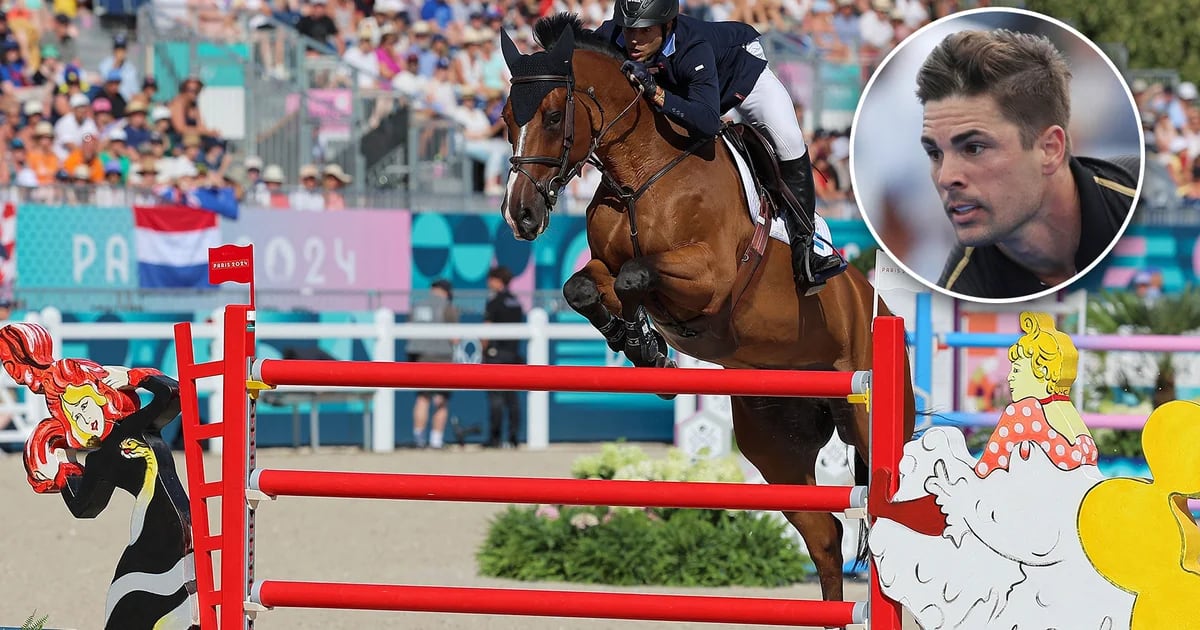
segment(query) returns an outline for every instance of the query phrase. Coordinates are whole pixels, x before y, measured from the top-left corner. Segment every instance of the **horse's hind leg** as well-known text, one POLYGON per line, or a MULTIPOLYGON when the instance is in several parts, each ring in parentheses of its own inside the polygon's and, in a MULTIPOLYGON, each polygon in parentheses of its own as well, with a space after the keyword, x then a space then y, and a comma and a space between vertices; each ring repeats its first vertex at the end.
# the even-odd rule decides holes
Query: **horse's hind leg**
MULTIPOLYGON (((823 400, 798 398, 732 397, 732 412, 738 448, 762 474, 768 483, 779 484, 816 485, 816 463, 819 452, 833 434, 834 422, 828 402, 823 400)), ((842 524, 831 514, 818 512, 784 512, 785 516, 800 533, 816 568, 824 600, 837 601, 843 598, 842 524)))
POLYGON ((563 296, 571 308, 582 315, 598 330, 603 334, 609 347, 616 352, 624 352, 626 345, 626 322, 622 319, 614 316, 604 302, 609 302, 615 310, 620 310, 620 305, 613 291, 614 279, 604 264, 596 259, 592 259, 579 271, 572 275, 564 285, 563 296))

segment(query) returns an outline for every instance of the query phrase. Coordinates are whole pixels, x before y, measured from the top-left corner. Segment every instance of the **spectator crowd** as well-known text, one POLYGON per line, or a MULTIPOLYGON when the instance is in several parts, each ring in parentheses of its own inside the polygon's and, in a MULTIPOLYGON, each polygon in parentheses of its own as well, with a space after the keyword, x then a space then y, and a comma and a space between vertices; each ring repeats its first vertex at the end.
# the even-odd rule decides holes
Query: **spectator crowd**
MULTIPOLYGON (((85 7, 24 9, 24 0, 17 0, 8 14, 0 15, 0 36, 4 58, 0 70, 0 149, 6 168, 0 169, 0 186, 15 187, 31 200, 107 204, 139 202, 157 186, 231 186, 243 203, 273 208, 324 210, 343 208, 342 189, 354 181, 340 166, 308 164, 293 174, 250 155, 236 160, 218 130, 203 117, 200 104, 203 81, 187 77, 170 100, 157 99, 158 85, 130 59, 131 38, 123 32, 114 36, 110 55, 91 67, 75 52, 79 29, 96 26, 85 7)), ((415 113, 423 153, 436 158, 459 152, 482 166, 484 194, 501 194, 510 150, 501 118, 509 76, 498 46, 498 31, 505 28, 526 51, 533 47, 532 24, 541 17, 557 11, 574 11, 592 28, 612 14, 611 0, 513 0, 494 2, 433 0, 203 0, 182 4, 176 0, 153 0, 156 19, 170 19, 207 39, 252 42, 255 64, 269 78, 288 79, 283 33, 289 28, 307 38, 307 58, 333 61, 338 70, 324 74, 313 84, 324 87, 357 87, 375 98, 371 119, 376 122, 401 103, 415 113), (456 134, 433 134, 438 125, 452 125, 456 134)), ((959 8, 957 2, 904 0, 684 0, 682 11, 705 20, 744 20, 763 32, 777 31, 834 63, 860 62, 867 69, 901 39, 935 16, 959 8)), ((819 197, 828 202, 852 200, 848 174, 848 131, 809 130, 815 163, 821 172, 819 197)), ((600 178, 587 171, 571 190, 576 205, 590 196, 600 178)))
MULTIPOLYGON (((291 174, 252 155, 236 155, 201 109, 204 82, 193 75, 181 81, 170 98, 160 98, 158 82, 134 63, 135 33, 115 32, 108 54, 92 65, 78 55, 80 29, 98 28, 86 5, 58 2, 51 5, 14 0, 0 18, 0 186, 30 200, 118 205, 149 202, 161 187, 230 187, 244 205, 302 210, 344 209, 344 189, 355 181, 339 164, 306 164, 291 174)), ((525 51, 533 49, 532 26, 540 17, 559 11, 577 12, 588 27, 598 26, 612 12, 611 0, 199 0, 182 5, 178 0, 153 0, 157 15, 173 16, 205 39, 251 42, 255 65, 268 78, 287 80, 283 34, 288 28, 308 39, 308 61, 334 69, 311 83, 320 87, 355 87, 375 100, 371 120, 376 122, 402 104, 414 114, 423 154, 435 159, 461 154, 482 166, 484 194, 501 195, 510 151, 501 117, 509 78, 498 44, 499 30, 505 28, 525 51), (449 126, 454 134, 433 133, 449 126)), ((780 35, 827 62, 859 65, 863 82, 892 47, 934 18, 987 3, 955 0, 683 0, 681 11, 705 20, 738 20, 780 35)), ((1164 166, 1185 202, 1200 206, 1200 112, 1194 83, 1133 83, 1151 156, 1164 166)), ((821 129, 796 97, 797 114, 804 125, 817 171, 817 196, 827 206, 854 206, 849 174, 849 129, 821 129)), ((569 189, 568 206, 580 211, 599 183, 599 175, 588 167, 569 189)))

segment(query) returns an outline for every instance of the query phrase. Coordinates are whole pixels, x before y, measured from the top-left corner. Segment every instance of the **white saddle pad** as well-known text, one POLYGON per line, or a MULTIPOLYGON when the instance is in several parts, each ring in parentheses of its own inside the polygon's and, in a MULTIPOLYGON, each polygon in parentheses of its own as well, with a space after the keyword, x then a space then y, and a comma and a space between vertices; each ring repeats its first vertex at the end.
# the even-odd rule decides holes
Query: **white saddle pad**
MULTIPOLYGON (((745 196, 748 202, 750 216, 752 220, 757 220, 761 202, 754 188, 750 170, 742 155, 729 143, 728 139, 722 136, 736 162, 745 196)), ((834 253, 831 234, 828 224, 820 215, 815 215, 815 223, 817 236, 814 240, 813 250, 822 255, 829 255, 834 253)), ((784 243, 790 243, 784 221, 780 218, 774 218, 770 227, 770 237, 784 243)))

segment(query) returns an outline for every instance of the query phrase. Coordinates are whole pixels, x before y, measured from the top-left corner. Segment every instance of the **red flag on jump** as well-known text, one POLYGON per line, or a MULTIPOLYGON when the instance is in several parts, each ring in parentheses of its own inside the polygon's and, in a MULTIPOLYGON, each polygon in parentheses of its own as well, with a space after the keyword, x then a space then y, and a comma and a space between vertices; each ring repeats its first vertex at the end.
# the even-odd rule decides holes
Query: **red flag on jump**
POLYGON ((215 285, 230 282, 245 284, 252 284, 254 279, 253 258, 253 245, 240 246, 228 244, 214 248, 209 248, 209 283, 215 285))

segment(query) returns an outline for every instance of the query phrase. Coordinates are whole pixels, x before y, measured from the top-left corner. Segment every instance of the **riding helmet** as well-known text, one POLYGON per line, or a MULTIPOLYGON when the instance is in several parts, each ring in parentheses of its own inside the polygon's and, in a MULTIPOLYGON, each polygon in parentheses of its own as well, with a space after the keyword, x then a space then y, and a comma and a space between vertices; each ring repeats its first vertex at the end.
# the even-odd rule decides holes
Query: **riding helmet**
POLYGON ((623 28, 644 28, 656 25, 662 25, 678 16, 679 0, 617 0, 613 19, 623 28))

